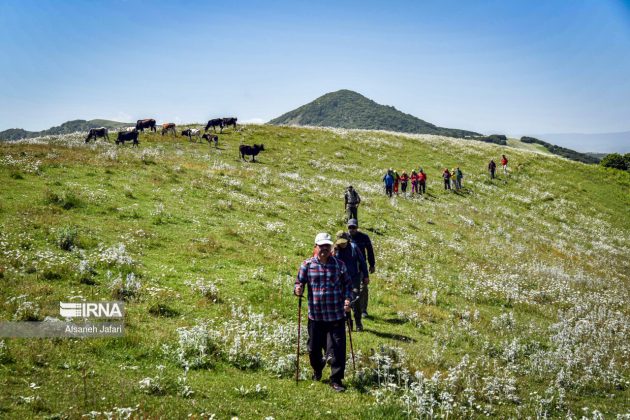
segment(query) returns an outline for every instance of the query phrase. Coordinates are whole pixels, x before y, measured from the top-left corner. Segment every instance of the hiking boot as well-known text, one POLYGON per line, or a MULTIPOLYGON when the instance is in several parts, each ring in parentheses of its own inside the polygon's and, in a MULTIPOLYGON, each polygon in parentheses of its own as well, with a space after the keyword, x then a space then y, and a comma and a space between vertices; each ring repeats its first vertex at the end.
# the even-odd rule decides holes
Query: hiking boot
POLYGON ((315 381, 320 381, 322 376, 322 373, 320 372, 314 372, 312 376, 312 380, 315 381))
POLYGON ((332 389, 336 392, 343 392, 345 391, 345 387, 341 384, 336 382, 331 382, 330 385, 332 389))
POLYGON ((368 315, 367 311, 363 311, 362 314, 362 318, 367 318, 368 316, 368 315))
POLYGON ((358 332, 362 332, 363 331, 363 327, 361 323, 357 323, 356 327, 356 331, 358 332))

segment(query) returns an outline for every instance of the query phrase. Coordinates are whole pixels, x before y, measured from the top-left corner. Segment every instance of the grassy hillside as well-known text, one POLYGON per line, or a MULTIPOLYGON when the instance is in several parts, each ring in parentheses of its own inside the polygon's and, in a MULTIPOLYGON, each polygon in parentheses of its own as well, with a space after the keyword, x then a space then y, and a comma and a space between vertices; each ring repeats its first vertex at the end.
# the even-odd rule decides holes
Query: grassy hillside
POLYGON ((78 132, 87 132, 90 128, 103 127, 113 130, 136 124, 130 123, 126 123, 101 119, 87 120, 76 120, 68 121, 58 126, 53 127, 49 129, 38 132, 34 132, 21 129, 11 129, 0 132, 0 140, 17 140, 25 138, 32 138, 42 136, 68 134, 78 132))
POLYGON ((293 125, 365 129, 389 130, 398 132, 441 135, 456 137, 477 136, 481 134, 464 130, 439 127, 411 115, 403 113, 391 106, 381 105, 355 92, 348 90, 338 90, 324 95, 311 102, 272 120, 268 123, 276 125, 293 125))
POLYGON ((143 133, 138 149, 99 142, 86 146, 78 134, 0 144, 0 320, 58 318, 60 301, 109 300, 123 288, 127 297, 125 337, 116 339, 0 339, 0 418, 77 418, 84 414, 97 418, 132 416, 216 418, 364 418, 572 416, 609 417, 630 412, 630 174, 525 150, 440 137, 353 130, 244 126, 220 136, 219 148, 175 138, 143 133), (348 392, 336 395, 325 383, 311 383, 307 354, 301 354, 302 380, 297 387, 293 378, 298 303, 290 292, 300 262, 312 252, 315 233, 343 229, 343 190, 350 182, 362 196, 359 223, 374 241, 377 262, 370 288, 370 318, 364 321, 365 332, 352 334, 357 357, 357 373, 347 364, 348 392), (387 167, 410 170, 422 166, 429 176, 427 196, 385 198, 380 181, 387 167), (462 167, 465 189, 460 193, 443 191, 439 176, 443 167, 462 167), (511 173, 491 182, 484 171, 488 161, 504 153, 510 158, 511 173), (240 144, 265 143, 256 164, 237 159, 240 144))

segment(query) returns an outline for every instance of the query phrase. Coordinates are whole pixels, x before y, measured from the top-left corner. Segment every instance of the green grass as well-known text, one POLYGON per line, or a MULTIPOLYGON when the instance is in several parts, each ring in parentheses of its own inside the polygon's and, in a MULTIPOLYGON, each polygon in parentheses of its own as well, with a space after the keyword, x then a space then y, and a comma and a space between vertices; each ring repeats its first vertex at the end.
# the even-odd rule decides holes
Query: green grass
MULTIPOLYGON (((415 136, 381 132, 244 126, 221 135, 218 147, 152 134, 142 135, 139 149, 107 145, 85 147, 71 136, 49 144, 0 144, 0 319, 12 320, 21 301, 35 302, 40 309, 37 317, 58 316, 58 301, 112 299, 111 280, 133 272, 143 285, 126 307, 126 336, 118 339, 6 339, 0 353, 0 417, 66 416, 73 419, 91 411, 111 411, 113 407, 131 407, 151 417, 177 418, 215 414, 220 418, 306 418, 407 418, 397 394, 375 395, 376 385, 352 380, 352 366, 347 366, 348 392, 339 396, 324 384, 303 380, 296 386, 289 374, 279 378, 264 367, 243 369, 219 347, 209 358, 208 368, 189 370, 186 382, 195 393, 188 399, 177 394, 176 379, 184 371, 162 346, 177 347, 177 329, 213 319, 217 327, 239 323, 231 308, 240 307, 264 315, 264 323, 273 330, 296 325, 297 305, 291 286, 300 263, 312 253, 315 233, 344 229, 343 191, 351 183, 363 198, 359 213, 360 226, 374 241, 378 268, 370 287, 370 318, 364 322, 366 332, 353 334, 354 347, 362 353, 361 369, 372 366, 366 356, 383 345, 400 348, 407 356, 400 366, 430 376, 439 371, 444 379, 468 354, 469 367, 462 367, 459 382, 439 385, 461 403, 468 398, 465 384, 479 385, 473 392, 480 407, 459 415, 532 416, 546 411, 549 415, 583 414, 583 406, 609 416, 630 411, 629 372, 630 174, 532 152, 521 143, 507 147, 429 136, 415 136), (429 177, 427 197, 386 199, 380 181, 387 167, 410 171, 422 166, 429 177), (602 364, 589 357, 570 368, 561 361, 562 354, 587 354, 598 349, 611 370, 584 377, 585 368, 601 368, 602 364), (465 173, 463 192, 444 192, 440 171, 457 166, 465 173), (485 172, 488 161, 505 153, 510 159, 510 174, 490 182, 485 172), (138 384, 144 378, 157 376, 157 365, 164 365, 163 395, 147 394, 138 384), (237 155, 241 143, 266 145, 255 163, 242 162, 237 155), (503 387, 496 399, 488 387, 492 379, 513 380, 518 403, 509 399, 503 387), (106 249, 124 243, 130 264, 99 260, 106 249), (206 297, 189 284, 200 279, 215 284, 219 291, 206 297), (564 342, 550 326, 564 320, 561 330, 577 328, 564 342), (593 334, 578 332, 580 323, 590 320, 593 334), (553 403, 541 402, 539 397, 552 387, 553 403), (560 367, 567 367, 567 379, 557 386, 560 367), (554 363, 542 371, 540 355, 554 363), (557 405, 559 392, 564 392, 564 404, 557 405), (265 392, 255 392, 256 385, 266 386, 265 392), (83 259, 91 269, 78 269, 83 259)), ((290 348, 255 342, 265 361, 290 354, 290 348)), ((300 367, 308 367, 308 357, 302 353, 300 367)))

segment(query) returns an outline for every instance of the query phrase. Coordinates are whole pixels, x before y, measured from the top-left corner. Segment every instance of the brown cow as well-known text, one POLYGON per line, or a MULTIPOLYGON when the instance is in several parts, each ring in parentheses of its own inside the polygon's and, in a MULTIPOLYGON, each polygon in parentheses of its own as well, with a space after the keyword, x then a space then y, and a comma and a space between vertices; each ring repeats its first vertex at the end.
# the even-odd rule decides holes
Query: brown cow
POLYGON ((164 135, 168 133, 169 131, 176 135, 176 124, 174 123, 166 123, 162 124, 162 129, 161 134, 164 135))

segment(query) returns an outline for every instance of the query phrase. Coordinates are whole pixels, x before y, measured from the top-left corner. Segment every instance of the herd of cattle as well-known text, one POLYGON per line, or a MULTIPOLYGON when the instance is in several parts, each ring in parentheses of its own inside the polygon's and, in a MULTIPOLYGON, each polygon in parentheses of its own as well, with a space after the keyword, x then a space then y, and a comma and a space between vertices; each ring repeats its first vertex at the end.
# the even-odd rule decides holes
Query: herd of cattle
MULTIPOLYGON (((231 126, 236 130, 237 118, 231 117, 229 118, 218 118, 209 120, 205 127, 203 136, 200 129, 191 128, 181 131, 181 135, 192 141, 193 137, 199 141, 206 140, 209 145, 212 141, 218 148, 218 136, 215 134, 207 133, 211 127, 215 133, 218 126, 221 134, 225 127, 231 126)), ((132 146, 138 146, 139 133, 147 129, 150 131, 157 132, 157 125, 155 119, 143 119, 137 121, 136 126, 127 127, 117 133, 116 144, 124 144, 128 141, 132 141, 132 146)), ((254 157, 264 150, 264 145, 259 145, 255 144, 252 146, 242 144, 239 148, 239 152, 242 159, 246 156, 252 156, 252 161, 256 162, 254 157)), ((109 141, 109 134, 108 129, 104 127, 90 129, 84 143, 88 143, 91 139, 104 138, 109 141)), ((163 123, 161 130, 162 136, 170 133, 177 137, 176 123, 163 123)))
MULTIPOLYGON (((209 120, 204 130, 203 136, 200 129, 191 128, 181 131, 181 135, 187 137, 192 141, 193 137, 205 140, 209 143, 214 142, 215 146, 218 146, 218 136, 214 134, 206 134, 211 127, 215 133, 218 126, 221 134, 224 128, 231 126, 236 130, 237 118, 229 117, 231 118, 219 118, 209 120)), ((137 121, 136 126, 128 127, 117 133, 116 144, 123 144, 127 141, 132 141, 132 146, 138 146, 138 142, 139 132, 143 132, 146 128, 150 131, 157 132, 157 125, 155 119, 143 119, 137 121)), ((86 144, 92 139, 105 138, 109 141, 108 129, 104 127, 98 128, 91 128, 85 140, 86 144)), ((176 123, 163 123, 161 130, 161 135, 172 134, 177 136, 176 123)))

